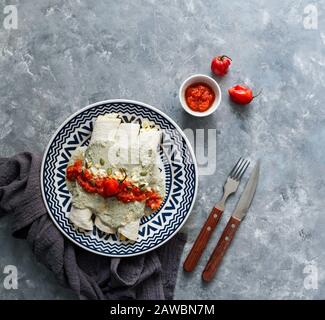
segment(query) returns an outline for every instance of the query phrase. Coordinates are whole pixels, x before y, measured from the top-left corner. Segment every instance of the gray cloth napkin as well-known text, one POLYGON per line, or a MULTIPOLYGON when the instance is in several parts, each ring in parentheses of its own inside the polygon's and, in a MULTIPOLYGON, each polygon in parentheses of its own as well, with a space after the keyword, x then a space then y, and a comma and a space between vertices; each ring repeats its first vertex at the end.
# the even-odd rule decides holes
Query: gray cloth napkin
POLYGON ((185 235, 179 233, 164 245, 153 251, 142 255, 128 258, 109 258, 93 254, 80 248, 64 237, 53 223, 47 212, 42 199, 40 187, 40 176, 41 156, 27 152, 18 154, 11 158, 0 158, 0 217, 10 213, 13 217, 12 227, 13 237, 27 239, 37 259, 53 272, 61 285, 70 287, 80 298, 84 297, 91 299, 172 299, 181 255, 186 239, 185 235))

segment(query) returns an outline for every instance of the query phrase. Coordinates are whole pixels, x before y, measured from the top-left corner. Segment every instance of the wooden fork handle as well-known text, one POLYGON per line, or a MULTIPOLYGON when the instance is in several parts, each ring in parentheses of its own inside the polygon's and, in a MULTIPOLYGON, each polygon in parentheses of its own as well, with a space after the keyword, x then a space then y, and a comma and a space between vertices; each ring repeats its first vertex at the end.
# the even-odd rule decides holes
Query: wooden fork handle
POLYGON ((233 217, 231 217, 228 222, 215 248, 209 259, 209 260, 202 274, 203 280, 208 282, 212 280, 221 262, 223 257, 225 254, 232 241, 241 221, 233 217))
POLYGON ((223 211, 215 207, 214 207, 209 215, 209 216, 201 230, 195 242, 184 263, 183 267, 185 271, 189 272, 193 271, 199 260, 210 238, 220 219, 222 215, 223 211))

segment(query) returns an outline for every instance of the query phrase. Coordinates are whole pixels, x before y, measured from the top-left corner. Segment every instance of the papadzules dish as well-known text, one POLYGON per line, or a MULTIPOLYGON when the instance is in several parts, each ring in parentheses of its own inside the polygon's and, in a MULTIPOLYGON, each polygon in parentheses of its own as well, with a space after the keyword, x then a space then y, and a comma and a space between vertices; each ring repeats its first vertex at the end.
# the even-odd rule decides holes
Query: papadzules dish
POLYGON ((67 187, 72 195, 72 205, 69 218, 75 227, 88 231, 93 229, 94 225, 102 231, 108 234, 119 233, 121 241, 127 239, 137 241, 140 221, 143 216, 157 210, 160 206, 165 195, 165 186, 163 176, 158 166, 158 149, 161 138, 161 131, 154 124, 147 122, 140 125, 136 123, 122 123, 117 114, 107 114, 99 117, 95 120, 92 136, 88 147, 80 147, 75 150, 69 162, 66 172, 67 187))

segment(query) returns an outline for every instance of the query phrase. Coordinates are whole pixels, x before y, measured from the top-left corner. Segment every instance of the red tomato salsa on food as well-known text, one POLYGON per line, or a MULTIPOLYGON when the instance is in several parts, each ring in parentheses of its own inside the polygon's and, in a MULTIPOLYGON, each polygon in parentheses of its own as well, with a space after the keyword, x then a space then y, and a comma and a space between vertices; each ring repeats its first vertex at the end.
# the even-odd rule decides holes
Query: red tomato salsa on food
POLYGON ((76 160, 73 164, 67 167, 66 176, 69 181, 76 181, 87 193, 96 193, 106 198, 115 196, 120 201, 125 203, 137 201, 145 201, 147 206, 154 210, 158 209, 162 203, 162 199, 160 195, 154 191, 150 190, 146 190, 134 185, 129 181, 125 180, 121 181, 112 177, 106 177, 102 178, 96 177, 89 170, 84 168, 82 164, 82 160, 76 160))
POLYGON ((204 83, 194 83, 187 88, 185 92, 185 96, 186 102, 190 109, 194 111, 203 112, 209 109, 212 105, 215 99, 215 94, 211 87, 208 85, 204 83))

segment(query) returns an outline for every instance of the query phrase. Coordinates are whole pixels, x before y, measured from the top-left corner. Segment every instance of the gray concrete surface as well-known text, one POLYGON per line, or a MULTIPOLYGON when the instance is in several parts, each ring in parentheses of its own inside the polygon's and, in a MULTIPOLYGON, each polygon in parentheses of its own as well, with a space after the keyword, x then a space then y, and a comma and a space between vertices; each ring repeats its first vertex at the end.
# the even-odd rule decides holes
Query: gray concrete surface
MULTIPOLYGON (((166 1, 42 0, 6 1, 0 0, 0 22, 4 19, 3 9, 5 5, 16 4, 18 11, 18 30, 7 30, 0 24, 0 152, 3 157, 25 150, 42 152, 57 126, 69 115, 87 104, 110 98, 125 98, 139 100, 156 106, 172 117, 184 129, 216 129, 216 168, 212 175, 200 176, 198 196, 194 210, 184 229, 189 235, 183 259, 215 201, 221 194, 221 186, 230 168, 239 156, 248 156, 253 160, 261 157, 262 164, 260 181, 254 202, 215 280, 207 286, 201 282, 200 273, 236 202, 239 192, 229 202, 223 219, 195 273, 186 276, 180 267, 175 294, 175 299, 324 299, 325 229, 324 195, 325 121, 325 34, 324 1, 311 2, 318 7, 318 27, 312 31, 304 28, 304 10, 310 1, 249 1, 183 0, 166 1), (233 63, 230 73, 220 81, 224 99, 217 113, 205 119, 195 119, 183 113, 178 100, 178 87, 186 77, 194 73, 210 74, 210 58, 217 53, 225 53, 232 57, 233 63), (227 88, 237 83, 245 83, 257 90, 263 88, 263 94, 246 108, 236 106, 228 101, 227 88), (314 266, 317 289, 308 289, 303 283, 310 265, 314 266)), ((0 220, 0 299, 75 299, 69 290, 61 288, 49 272, 35 261, 26 243, 12 238, 9 230, 10 216, 0 220), (3 285, 3 268, 10 264, 16 265, 19 273, 18 290, 6 290, 3 285)))

